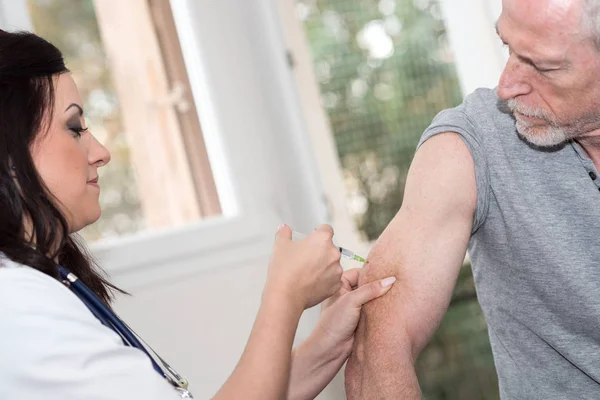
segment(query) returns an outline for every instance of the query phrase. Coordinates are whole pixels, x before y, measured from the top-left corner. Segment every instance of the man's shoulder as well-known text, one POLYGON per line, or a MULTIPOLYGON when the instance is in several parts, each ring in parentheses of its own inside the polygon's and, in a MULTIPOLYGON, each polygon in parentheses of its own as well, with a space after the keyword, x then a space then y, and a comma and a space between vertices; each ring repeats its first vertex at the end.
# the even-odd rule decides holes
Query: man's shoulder
POLYGON ((501 101, 497 94, 496 88, 478 88, 471 93, 465 96, 465 104, 471 106, 483 105, 488 106, 497 106, 501 101))
POLYGON ((424 134, 425 138, 445 131, 458 133, 462 136, 469 136, 478 141, 485 142, 484 138, 488 136, 497 139, 499 135, 495 134, 499 131, 514 130, 514 121, 505 103, 498 96, 495 89, 484 88, 480 88, 466 96, 461 104, 453 108, 446 109, 438 113, 424 134))
POLYGON ((467 115, 469 119, 476 123, 482 122, 483 123, 494 121, 509 122, 511 121, 511 115, 506 105, 506 103, 499 98, 495 89, 485 88, 479 88, 465 97, 462 104, 458 107, 462 112, 467 115))

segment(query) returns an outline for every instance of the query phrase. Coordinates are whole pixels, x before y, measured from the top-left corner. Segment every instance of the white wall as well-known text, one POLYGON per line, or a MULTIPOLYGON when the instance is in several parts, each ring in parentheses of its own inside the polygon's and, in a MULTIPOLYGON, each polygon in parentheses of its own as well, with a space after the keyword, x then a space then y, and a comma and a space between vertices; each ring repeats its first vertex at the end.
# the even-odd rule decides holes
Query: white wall
MULTIPOLYGON (((242 352, 260 303, 260 294, 264 281, 268 255, 264 254, 241 264, 231 264, 221 268, 215 268, 192 274, 184 279, 178 279, 137 289, 132 298, 121 298, 117 305, 118 312, 139 333, 181 374, 191 382, 190 388, 196 399, 206 399, 215 393, 234 368, 242 352)), ((300 336, 304 337, 308 329, 305 324, 300 336)), ((201 264, 206 262, 199 258, 194 261, 201 264)))

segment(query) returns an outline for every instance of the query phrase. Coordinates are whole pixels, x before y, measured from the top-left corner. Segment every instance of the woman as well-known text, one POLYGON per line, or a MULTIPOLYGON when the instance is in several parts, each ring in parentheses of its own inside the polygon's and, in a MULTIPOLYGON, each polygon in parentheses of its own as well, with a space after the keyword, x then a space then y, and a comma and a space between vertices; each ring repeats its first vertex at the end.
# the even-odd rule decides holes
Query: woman
MULTIPOLYGON (((177 394, 154 369, 148 356, 138 349, 124 345, 120 336, 103 324, 59 278, 57 264, 73 273, 106 305, 110 304, 115 287, 105 280, 71 234, 96 221, 100 217, 98 169, 110 162, 110 154, 86 128, 81 98, 57 48, 32 33, 11 33, 0 31, 0 399, 177 399, 177 394)), ((361 305, 385 293, 396 278, 390 278, 353 290, 358 281, 358 269, 343 273, 339 261, 340 255, 332 243, 333 230, 324 224, 301 242, 291 242, 291 229, 282 224, 277 233, 260 308, 246 348, 235 370, 216 395, 215 399, 307 399, 315 397, 335 375, 349 355, 361 305), (311 336, 292 353, 291 346, 302 311, 328 298, 321 319, 311 336)))

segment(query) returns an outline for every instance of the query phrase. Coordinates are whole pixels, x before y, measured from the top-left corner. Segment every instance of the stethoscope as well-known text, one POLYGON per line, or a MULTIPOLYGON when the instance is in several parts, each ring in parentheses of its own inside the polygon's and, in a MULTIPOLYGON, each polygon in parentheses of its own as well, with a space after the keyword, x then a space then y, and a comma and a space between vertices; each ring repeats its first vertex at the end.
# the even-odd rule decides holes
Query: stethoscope
POLYGON ((80 280, 72 273, 62 266, 57 265, 60 277, 62 281, 87 307, 99 321, 119 335, 125 345, 137 348, 145 353, 150 359, 155 370, 177 391, 181 398, 194 398, 188 390, 188 381, 180 375, 167 363, 149 346, 144 342, 145 346, 140 342, 141 338, 138 341, 138 336, 94 293, 80 280), (147 347, 160 362, 164 368, 160 367, 152 355, 148 352, 147 347))

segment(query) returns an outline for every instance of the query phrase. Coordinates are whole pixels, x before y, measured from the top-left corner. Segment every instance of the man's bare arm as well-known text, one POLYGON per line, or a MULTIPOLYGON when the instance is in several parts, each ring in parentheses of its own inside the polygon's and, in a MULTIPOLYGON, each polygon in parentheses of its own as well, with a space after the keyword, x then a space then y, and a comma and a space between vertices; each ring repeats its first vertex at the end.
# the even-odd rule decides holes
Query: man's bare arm
POLYGON ((431 138, 421 146, 414 158, 407 179, 402 207, 378 240, 370 253, 361 284, 387 276, 396 275, 397 281, 389 293, 364 307, 358 328, 353 352, 346 369, 346 390, 348 399, 420 399, 420 391, 414 368, 414 362, 437 328, 448 306, 469 240, 477 197, 474 165, 470 152, 456 133, 444 133, 431 138))

